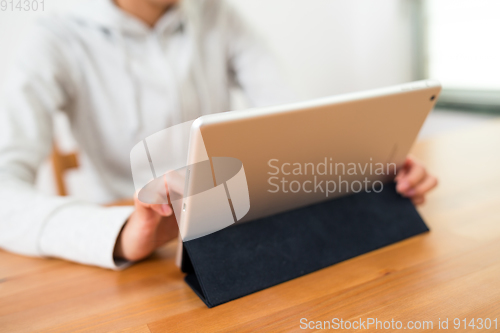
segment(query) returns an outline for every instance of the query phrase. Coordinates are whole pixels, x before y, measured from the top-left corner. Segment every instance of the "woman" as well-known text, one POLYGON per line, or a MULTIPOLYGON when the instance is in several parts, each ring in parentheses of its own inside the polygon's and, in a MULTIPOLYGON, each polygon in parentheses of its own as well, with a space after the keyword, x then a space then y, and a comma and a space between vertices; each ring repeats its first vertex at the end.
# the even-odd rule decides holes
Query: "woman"
MULTIPOLYGON (((135 207, 120 207, 108 208, 66 197, 45 196, 33 188, 37 168, 50 152, 52 137, 52 117, 57 111, 67 114, 75 137, 86 158, 96 190, 95 202, 107 202, 132 196, 134 192, 129 163, 129 153, 133 145, 149 135, 167 127, 210 113, 229 110, 229 91, 233 83, 241 87, 253 107, 289 102, 291 97, 271 58, 235 12, 222 0, 127 0, 89 0, 65 15, 54 15, 40 22, 24 46, 6 82, 6 92, 0 102, 0 246, 7 250, 27 255, 60 257, 82 263, 117 269, 147 256, 156 248, 175 236, 177 231, 171 208, 167 205, 145 205, 136 200, 135 207)), ((398 190, 418 204, 423 202, 425 193, 437 184, 435 178, 428 175, 421 165, 410 159, 398 177, 398 190)))

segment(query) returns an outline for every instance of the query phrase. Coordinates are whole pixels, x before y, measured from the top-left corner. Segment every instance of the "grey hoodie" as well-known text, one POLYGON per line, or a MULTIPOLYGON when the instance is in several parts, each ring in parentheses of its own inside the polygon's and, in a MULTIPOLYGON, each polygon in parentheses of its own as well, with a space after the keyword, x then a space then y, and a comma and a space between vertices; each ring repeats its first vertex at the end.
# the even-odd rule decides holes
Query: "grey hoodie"
POLYGON ((133 196, 134 190, 130 169, 129 154, 132 147, 145 137, 167 127, 210 113, 227 111, 230 107, 229 90, 233 84, 240 86, 253 106, 262 106, 291 101, 291 96, 267 51, 231 7, 221 0, 184 0, 166 13, 152 29, 118 8, 109 0, 89 0, 67 13, 51 15, 40 21, 24 44, 5 82, 5 90, 0 100, 0 247, 9 251, 32 256, 51 256, 111 268, 125 267, 113 259, 113 251, 117 236, 134 208, 130 207, 106 208, 96 204, 133 196), (80 201, 70 197, 54 197, 38 193, 33 187, 38 167, 50 153, 52 145, 52 117, 57 111, 68 115, 72 131, 85 158, 88 179, 94 190, 93 203, 80 201))

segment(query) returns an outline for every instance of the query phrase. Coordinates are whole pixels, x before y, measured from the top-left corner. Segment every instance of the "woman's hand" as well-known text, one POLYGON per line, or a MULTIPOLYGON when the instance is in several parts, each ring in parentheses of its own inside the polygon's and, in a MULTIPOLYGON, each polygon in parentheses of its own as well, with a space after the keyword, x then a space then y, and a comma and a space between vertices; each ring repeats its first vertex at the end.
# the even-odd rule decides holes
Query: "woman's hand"
POLYGON ((114 256, 118 258, 122 258, 131 261, 135 261, 143 259, 150 255, 154 250, 169 241, 178 236, 178 226, 171 206, 167 204, 146 204, 139 201, 136 194, 134 199, 135 203, 135 210, 124 226, 115 245, 114 256))
POLYGON ((425 168, 422 164, 411 157, 408 156, 403 166, 395 178, 396 184, 396 190, 403 196, 410 198, 415 205, 419 205, 425 203, 425 194, 435 187, 436 187, 438 183, 436 177, 428 174, 425 168))

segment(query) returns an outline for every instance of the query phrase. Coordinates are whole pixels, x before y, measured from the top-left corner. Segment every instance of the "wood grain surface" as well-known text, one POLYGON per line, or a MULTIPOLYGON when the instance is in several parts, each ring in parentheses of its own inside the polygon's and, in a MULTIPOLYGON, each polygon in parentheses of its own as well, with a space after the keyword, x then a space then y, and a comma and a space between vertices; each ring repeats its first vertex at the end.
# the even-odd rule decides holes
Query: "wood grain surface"
MULTIPOLYGON (((311 321, 330 321, 335 318, 352 321, 376 318, 380 321, 400 320, 405 326, 410 321, 432 321, 434 330, 438 330, 438 321, 448 318, 450 331, 473 331, 471 327, 463 328, 463 319, 481 318, 500 319, 500 121, 492 121, 486 125, 469 130, 450 133, 417 143, 413 150, 415 156, 425 162, 429 170, 437 175, 440 181, 438 189, 431 193, 426 204, 419 209, 432 231, 321 270, 209 310, 183 281, 183 275, 174 264, 176 242, 167 245, 147 260, 119 272, 80 265, 56 259, 29 258, 0 251, 0 332, 31 331, 41 332, 110 331, 135 332, 203 332, 300 331, 301 317, 311 321), (461 319, 462 327, 457 330, 452 326, 455 318, 461 319)), ((384 333, 398 330, 384 328, 384 333)), ((500 331, 493 326, 488 332, 500 331)))

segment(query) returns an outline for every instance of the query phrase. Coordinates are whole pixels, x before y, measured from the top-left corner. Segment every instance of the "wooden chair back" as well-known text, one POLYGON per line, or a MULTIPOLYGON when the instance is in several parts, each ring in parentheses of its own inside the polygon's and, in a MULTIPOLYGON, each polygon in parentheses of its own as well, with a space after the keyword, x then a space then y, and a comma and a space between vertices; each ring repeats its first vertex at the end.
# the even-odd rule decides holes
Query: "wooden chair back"
POLYGON ((53 146, 53 150, 51 158, 52 162, 54 178, 56 184, 57 192, 60 196, 64 196, 68 195, 65 180, 65 175, 68 170, 77 168, 79 167, 78 156, 77 152, 67 153, 62 153, 54 142, 53 146))

